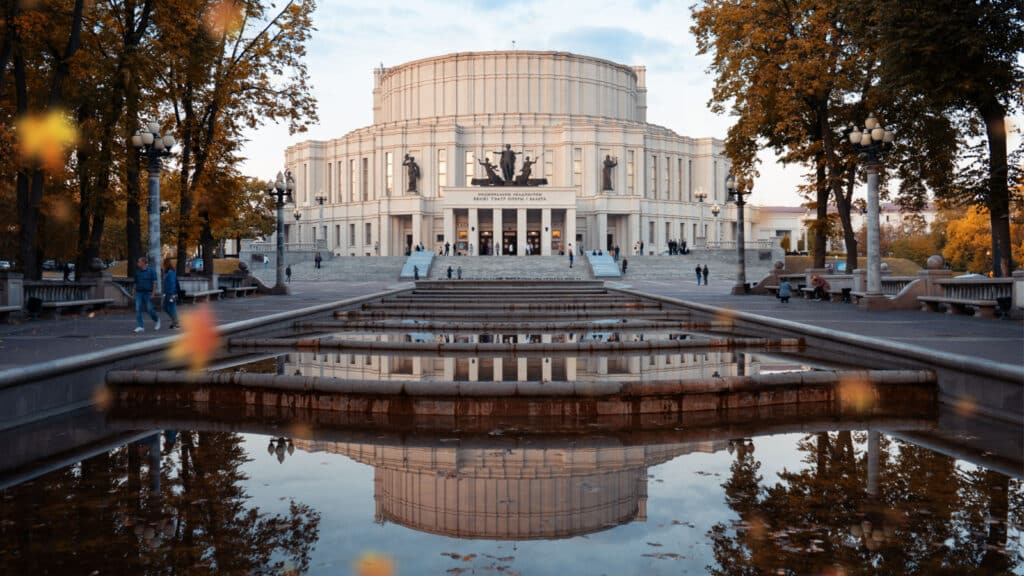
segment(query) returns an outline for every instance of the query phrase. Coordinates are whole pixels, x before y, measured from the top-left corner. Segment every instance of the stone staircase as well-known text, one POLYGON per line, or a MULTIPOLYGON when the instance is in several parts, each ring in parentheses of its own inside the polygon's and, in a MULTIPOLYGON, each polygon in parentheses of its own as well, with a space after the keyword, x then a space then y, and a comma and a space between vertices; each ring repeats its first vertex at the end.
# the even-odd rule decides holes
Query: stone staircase
MULTIPOLYGON (((401 270, 406 261, 405 256, 387 257, 356 257, 334 256, 323 261, 321 269, 316 269, 313 262, 296 262, 291 264, 293 281, 337 281, 345 282, 362 281, 397 281, 401 270)), ((272 260, 266 268, 259 264, 253 264, 252 273, 266 285, 273 285, 275 278, 275 268, 272 260)))
MULTIPOLYGON (((627 273, 623 276, 627 280, 661 280, 680 279, 696 281, 695 270, 697 265, 707 265, 709 269, 709 283, 734 283, 737 275, 735 250, 692 250, 688 255, 629 256, 627 273)), ((761 260, 757 250, 747 249, 746 254, 746 282, 755 284, 771 273, 773 260, 761 260)))
POLYGON ((452 266, 454 280, 458 266, 463 268, 463 279, 515 279, 538 280, 589 280, 593 278, 586 262, 577 257, 573 268, 569 268, 567 256, 499 256, 465 257, 448 256, 450 257, 435 257, 430 270, 429 279, 447 279, 447 267, 452 266))

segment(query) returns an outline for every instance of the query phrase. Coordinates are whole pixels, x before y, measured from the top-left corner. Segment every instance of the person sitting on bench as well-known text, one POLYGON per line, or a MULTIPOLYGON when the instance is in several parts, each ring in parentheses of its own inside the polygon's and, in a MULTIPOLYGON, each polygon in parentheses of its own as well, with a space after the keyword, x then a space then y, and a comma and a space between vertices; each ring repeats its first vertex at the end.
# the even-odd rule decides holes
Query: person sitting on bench
POLYGON ((828 300, 830 287, 829 282, 815 273, 812 277, 811 285, 813 290, 813 300, 828 300))

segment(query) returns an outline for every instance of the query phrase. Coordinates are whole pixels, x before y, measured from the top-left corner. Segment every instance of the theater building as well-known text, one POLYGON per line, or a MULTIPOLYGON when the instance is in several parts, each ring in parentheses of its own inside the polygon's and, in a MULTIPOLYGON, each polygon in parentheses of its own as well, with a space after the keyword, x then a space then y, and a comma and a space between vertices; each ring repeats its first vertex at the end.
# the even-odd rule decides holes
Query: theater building
POLYGON ((556 255, 570 245, 606 249, 618 245, 627 254, 643 242, 645 254, 665 252, 671 239, 697 246, 705 241, 735 239, 735 205, 727 204, 724 180, 730 168, 721 139, 688 137, 647 121, 645 70, 592 57, 560 52, 500 51, 447 54, 373 71, 373 124, 329 141, 304 141, 286 149, 286 164, 296 181, 297 220, 289 226, 287 242, 313 243, 339 256, 402 255, 415 244, 439 251, 447 242, 452 250, 468 255, 556 255), (486 162, 500 167, 505 147, 515 155, 514 174, 518 179, 528 158, 530 179, 547 181, 542 186, 479 186, 472 183, 488 179, 486 162), (710 206, 722 205, 721 216, 712 218, 710 206))

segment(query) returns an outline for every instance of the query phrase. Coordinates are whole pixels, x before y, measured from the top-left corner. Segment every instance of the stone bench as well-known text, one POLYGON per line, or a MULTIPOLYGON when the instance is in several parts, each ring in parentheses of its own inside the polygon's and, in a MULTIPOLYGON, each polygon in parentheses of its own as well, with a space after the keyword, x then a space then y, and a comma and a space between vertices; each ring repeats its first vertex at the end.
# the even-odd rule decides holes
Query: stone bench
POLYGON ((10 314, 22 310, 22 306, 16 305, 5 305, 0 307, 0 321, 7 322, 10 314))
POLYGON ((996 318, 995 312, 999 303, 995 300, 982 300, 962 299, 933 296, 920 296, 916 298, 922 305, 922 310, 937 312, 944 307, 947 314, 969 314, 973 312, 974 315, 984 318, 996 318))
POLYGON ((243 297, 247 295, 251 295, 256 293, 258 289, 256 286, 241 286, 237 287, 223 286, 221 289, 226 297, 234 298, 239 297, 243 297))
POLYGON ((46 317, 54 317, 67 313, 79 313, 83 311, 88 311, 101 309, 114 302, 112 298, 104 298, 102 299, 89 299, 65 301, 45 301, 40 304, 42 315, 46 317))
POLYGON ((222 289, 208 289, 206 290, 190 291, 186 290, 184 294, 178 296, 183 300, 190 299, 192 303, 199 301, 206 301, 213 297, 214 299, 218 299, 222 293, 222 289))

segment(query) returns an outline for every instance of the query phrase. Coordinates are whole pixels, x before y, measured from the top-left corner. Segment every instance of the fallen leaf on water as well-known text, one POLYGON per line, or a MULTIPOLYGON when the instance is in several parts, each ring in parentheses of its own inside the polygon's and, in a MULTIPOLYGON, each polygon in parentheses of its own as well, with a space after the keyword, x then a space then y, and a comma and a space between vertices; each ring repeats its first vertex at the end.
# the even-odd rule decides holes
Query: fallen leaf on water
POLYGON ((357 576, 393 576, 395 573, 393 560, 387 556, 373 552, 366 552, 355 563, 353 567, 354 571, 357 576))

